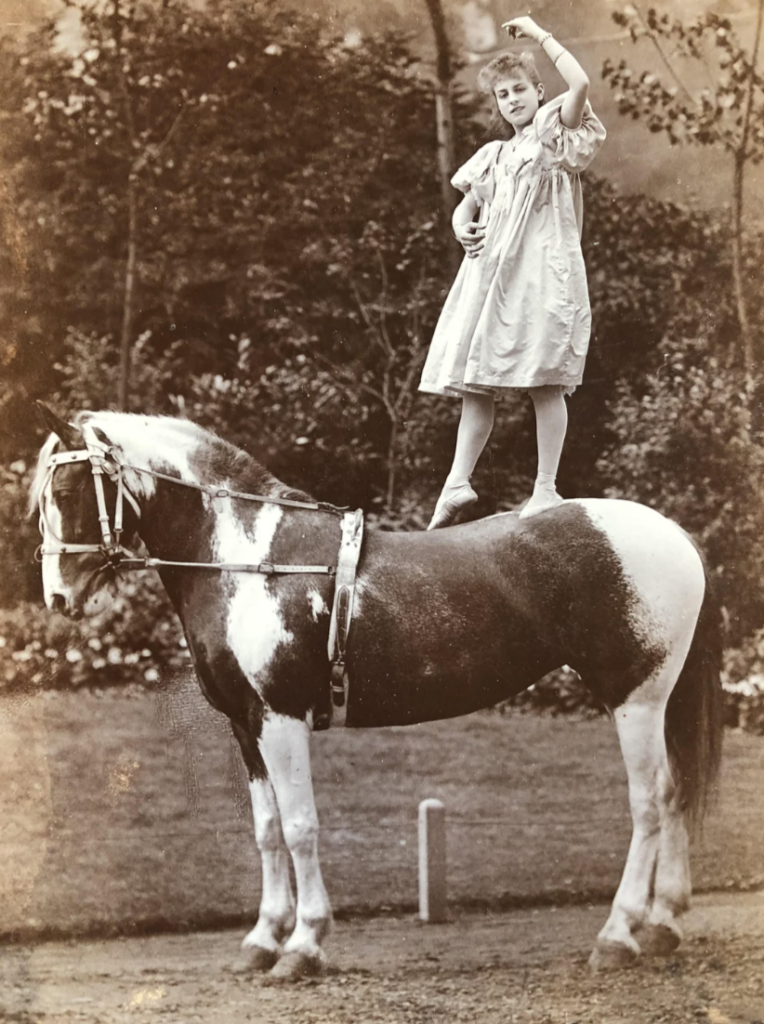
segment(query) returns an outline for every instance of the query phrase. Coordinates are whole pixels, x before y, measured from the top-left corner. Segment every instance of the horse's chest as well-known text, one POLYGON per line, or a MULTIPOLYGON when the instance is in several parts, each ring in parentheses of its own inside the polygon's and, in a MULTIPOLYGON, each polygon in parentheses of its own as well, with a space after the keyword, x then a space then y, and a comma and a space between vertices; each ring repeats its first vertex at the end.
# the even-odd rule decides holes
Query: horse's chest
POLYGON ((225 626, 227 643, 250 683, 257 689, 257 683, 271 667, 277 654, 293 644, 295 638, 287 626, 284 614, 276 597, 269 590, 266 577, 255 577, 238 580, 228 607, 225 626))
MULTIPOLYGON (((257 573, 231 573, 224 582, 225 600, 222 610, 222 640, 235 659, 251 686, 260 692, 261 682, 279 651, 293 643, 294 637, 287 625, 282 606, 267 576, 257 573)), ((283 513, 277 505, 265 506, 258 513, 252 528, 246 529, 229 504, 217 513, 213 539, 213 553, 221 562, 259 563, 270 559, 275 534, 283 513)))

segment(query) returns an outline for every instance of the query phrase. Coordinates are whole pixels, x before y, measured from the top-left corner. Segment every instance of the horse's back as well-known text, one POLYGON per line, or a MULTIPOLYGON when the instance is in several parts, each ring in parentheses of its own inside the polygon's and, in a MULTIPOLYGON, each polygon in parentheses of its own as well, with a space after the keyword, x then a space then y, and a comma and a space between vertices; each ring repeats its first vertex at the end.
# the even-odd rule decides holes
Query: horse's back
POLYGON ((671 619, 703 592, 703 567, 691 541, 679 527, 647 507, 624 501, 588 499, 567 502, 553 511, 525 521, 509 512, 457 527, 428 533, 368 532, 357 588, 357 612, 351 639, 355 699, 348 712, 348 724, 391 724, 467 713, 515 694, 561 664, 570 664, 586 677, 614 680, 602 697, 611 704, 619 701, 663 659, 671 638, 671 619))

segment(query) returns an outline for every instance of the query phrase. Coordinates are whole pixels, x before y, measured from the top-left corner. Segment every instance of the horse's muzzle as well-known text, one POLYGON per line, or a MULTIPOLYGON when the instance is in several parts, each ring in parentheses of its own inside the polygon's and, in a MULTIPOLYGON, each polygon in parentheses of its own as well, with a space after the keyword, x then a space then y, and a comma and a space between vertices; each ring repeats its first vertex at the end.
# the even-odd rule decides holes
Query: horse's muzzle
POLYGON ((68 599, 61 593, 52 593, 48 607, 49 605, 50 610, 63 615, 70 620, 77 621, 84 617, 84 611, 79 602, 75 602, 68 599))

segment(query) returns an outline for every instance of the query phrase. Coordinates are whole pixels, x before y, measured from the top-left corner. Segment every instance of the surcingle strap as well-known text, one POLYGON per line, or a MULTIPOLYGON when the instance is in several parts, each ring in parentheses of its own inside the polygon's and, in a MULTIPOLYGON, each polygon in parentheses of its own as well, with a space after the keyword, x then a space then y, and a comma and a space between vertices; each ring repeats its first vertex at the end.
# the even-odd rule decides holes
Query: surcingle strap
MULTIPOLYGON (((328 655, 331 665, 331 691, 332 705, 336 710, 336 724, 344 724, 347 701, 347 676, 345 662, 347 641, 353 615, 356 574, 363 538, 363 510, 344 513, 341 523, 341 542, 338 557, 334 598, 330 622, 328 645, 328 655)), ((332 711, 331 705, 328 715, 322 716, 324 720, 315 722, 314 728, 327 728, 331 721, 332 711)))

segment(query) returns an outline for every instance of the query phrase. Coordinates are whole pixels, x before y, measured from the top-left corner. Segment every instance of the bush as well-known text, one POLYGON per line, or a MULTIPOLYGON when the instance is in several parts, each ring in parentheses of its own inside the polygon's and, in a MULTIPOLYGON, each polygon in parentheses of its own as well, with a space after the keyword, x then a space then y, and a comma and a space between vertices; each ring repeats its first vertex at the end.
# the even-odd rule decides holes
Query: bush
POLYGON ((615 440, 600 458, 599 471, 610 481, 605 495, 644 502, 677 521, 700 543, 719 597, 728 611, 730 641, 735 645, 764 622, 764 508, 761 501, 761 482, 764 471, 764 449, 752 435, 745 384, 740 373, 717 359, 705 339, 664 339, 662 344, 664 361, 660 371, 646 376, 642 381, 622 382, 612 408, 611 427, 615 440))
POLYGON ((726 724, 760 735, 764 735, 764 627, 749 637, 740 647, 731 649, 726 652, 724 676, 726 724))
POLYGON ((181 629, 157 577, 125 580, 110 607, 91 618, 75 623, 49 612, 38 603, 22 603, 11 609, 0 608, 0 692, 15 692, 40 689, 99 688, 132 684, 154 684, 167 670, 188 664, 189 655, 181 629))

